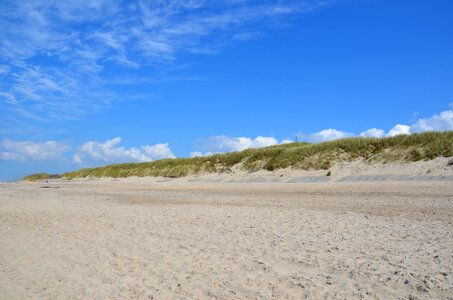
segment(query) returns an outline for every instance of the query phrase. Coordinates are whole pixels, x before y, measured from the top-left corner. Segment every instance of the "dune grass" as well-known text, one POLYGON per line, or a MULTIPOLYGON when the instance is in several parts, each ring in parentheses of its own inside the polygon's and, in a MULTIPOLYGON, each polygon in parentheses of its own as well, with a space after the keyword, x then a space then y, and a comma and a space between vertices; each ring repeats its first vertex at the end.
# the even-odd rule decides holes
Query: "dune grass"
POLYGON ((25 177, 21 180, 31 181, 29 182, 35 182, 35 181, 48 179, 50 178, 50 174, 44 173, 38 173, 34 174, 25 177))
MULTIPOLYGON (((429 160, 439 157, 453 157, 453 131, 447 132, 430 132, 377 139, 379 138, 350 138, 316 144, 304 143, 292 143, 257 149, 249 149, 239 152, 234 152, 214 155, 206 157, 167 159, 143 163, 136 163, 114 164, 96 168, 88 168, 62 174, 61 177, 67 179, 91 177, 95 178, 104 177, 152 176, 175 177, 182 177, 193 174, 197 174, 230 172, 233 166, 237 166, 241 169, 252 172, 263 169, 271 171, 290 167, 295 169, 312 170, 328 169, 338 162, 344 162, 361 159, 371 163, 410 162, 422 160, 429 160)), ((45 174, 35 174, 24 178, 24 180, 35 180, 45 174)))
POLYGON ((37 174, 33 174, 25 177, 21 180, 24 180, 32 182, 40 180, 53 179, 57 179, 62 177, 62 175, 56 174, 39 173, 35 173, 37 174))

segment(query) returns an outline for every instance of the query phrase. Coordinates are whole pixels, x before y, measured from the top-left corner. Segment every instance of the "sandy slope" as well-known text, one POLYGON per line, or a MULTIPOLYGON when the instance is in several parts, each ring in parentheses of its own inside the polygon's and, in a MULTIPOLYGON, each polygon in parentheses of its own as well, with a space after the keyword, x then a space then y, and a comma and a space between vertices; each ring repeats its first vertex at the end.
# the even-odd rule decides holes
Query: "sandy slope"
POLYGON ((218 184, 175 182, 157 184, 151 179, 116 181, 0 184, 0 299, 27 298, 77 299, 138 298, 170 299, 181 298, 230 298, 234 299, 267 298, 306 298, 453 299, 453 184, 446 182, 329 183, 321 184, 218 184), (46 185, 59 188, 41 188, 46 185))

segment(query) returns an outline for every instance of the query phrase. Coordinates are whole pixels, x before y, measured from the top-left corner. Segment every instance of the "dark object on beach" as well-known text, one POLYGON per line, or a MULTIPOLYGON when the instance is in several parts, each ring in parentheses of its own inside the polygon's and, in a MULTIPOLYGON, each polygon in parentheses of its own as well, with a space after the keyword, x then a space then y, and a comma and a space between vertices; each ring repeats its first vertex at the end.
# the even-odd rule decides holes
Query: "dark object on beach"
POLYGON ((450 159, 447 164, 447 166, 453 166, 453 159, 450 159))
POLYGON ((329 170, 326 175, 327 176, 331 176, 331 171, 329 170))
POLYGON ((56 189, 61 187, 59 186, 42 186, 39 188, 45 188, 56 189))

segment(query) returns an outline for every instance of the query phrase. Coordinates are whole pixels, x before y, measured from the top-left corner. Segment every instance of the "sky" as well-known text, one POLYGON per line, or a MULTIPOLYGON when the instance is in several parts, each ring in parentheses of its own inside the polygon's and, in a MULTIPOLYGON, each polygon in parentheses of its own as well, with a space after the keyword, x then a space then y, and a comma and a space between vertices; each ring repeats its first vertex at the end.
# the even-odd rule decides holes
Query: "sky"
POLYGON ((453 2, 449 0, 231 0, 117 1, 103 0, 41 1, 1 0, 0 5, 0 181, 15 180, 35 172, 56 173, 120 162, 141 162, 167 158, 196 156, 261 147, 294 141, 319 142, 354 136, 384 137, 433 130, 453 130, 453 2))

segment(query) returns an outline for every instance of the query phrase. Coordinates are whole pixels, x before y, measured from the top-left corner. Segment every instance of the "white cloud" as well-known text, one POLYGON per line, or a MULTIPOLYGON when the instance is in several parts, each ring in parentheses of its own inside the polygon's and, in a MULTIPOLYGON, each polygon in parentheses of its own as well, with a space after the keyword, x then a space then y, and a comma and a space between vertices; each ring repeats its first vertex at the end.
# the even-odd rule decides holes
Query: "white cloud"
MULTIPOLYGON (((196 151, 190 153, 190 157, 205 156, 217 153, 236 151, 241 151, 250 148, 257 148, 270 146, 280 144, 291 143, 294 141, 286 140, 279 141, 272 137, 266 137, 260 136, 254 139, 246 137, 215 136, 210 138, 202 140, 201 147, 206 152, 196 151)), ((360 133, 359 136, 364 137, 373 137, 378 138, 389 137, 425 131, 433 131, 453 130, 453 110, 448 110, 440 113, 429 118, 420 119, 412 125, 397 124, 386 133, 383 129, 373 128, 367 130, 360 133)), ((356 136, 355 134, 332 128, 328 128, 312 134, 298 134, 299 140, 314 143, 329 141, 356 136)))
POLYGON ((413 133, 428 131, 444 131, 453 130, 453 110, 447 110, 432 116, 428 118, 421 118, 411 125, 398 124, 389 130, 387 134, 381 129, 373 128, 365 131, 360 134, 360 136, 367 137, 376 137, 380 138, 388 136, 390 137, 400 135, 405 135, 413 133))
POLYGON ((354 136, 353 134, 343 131, 335 129, 329 128, 313 134, 307 135, 300 135, 301 140, 303 140, 314 143, 329 141, 354 136))
POLYGON ((1 145, 0 159, 4 160, 27 161, 50 161, 57 160, 62 158, 63 153, 67 152, 71 147, 65 144, 53 141, 38 142, 26 141, 16 141, 5 139, 1 145))
MULTIPOLYGON (((258 148, 280 144, 291 143, 294 141, 288 140, 283 140, 280 142, 276 139, 272 137, 266 137, 260 136, 254 139, 246 137, 215 136, 201 141, 200 146, 204 151, 195 151, 190 153, 190 157, 195 157, 211 155, 217 153, 236 151, 241 151, 248 148, 258 148)), ((388 136, 389 137, 416 132, 438 130, 436 131, 449 130, 453 130, 453 110, 448 110, 440 113, 429 118, 420 119, 411 126, 401 124, 397 124, 386 133, 383 129, 377 128, 372 128, 365 131, 361 132, 359 136, 366 137, 382 138, 388 136)), ((312 134, 298 134, 299 140, 316 143, 357 136, 354 134, 336 129, 328 128, 312 134)))
POLYGON ((259 136, 253 139, 248 137, 239 137, 219 136, 215 136, 202 140, 202 147, 206 152, 213 153, 219 153, 235 151, 241 151, 250 148, 258 148, 270 146, 278 144, 278 140, 272 137, 267 137, 259 136))
POLYGON ((286 140, 282 140, 280 144, 285 144, 294 143, 294 141, 293 140, 285 139, 286 140))
POLYGON ((92 141, 85 143, 79 147, 73 157, 73 161, 79 164, 97 162, 142 162, 151 161, 164 158, 176 158, 167 144, 145 145, 138 148, 135 147, 127 148, 119 146, 121 138, 117 137, 103 142, 92 141))
POLYGON ((214 154, 237 151, 240 151, 251 148, 259 148, 271 146, 275 145, 280 144, 292 143, 293 141, 287 139, 280 141, 273 137, 259 136, 255 138, 243 137, 235 137, 227 136, 221 135, 223 136, 215 136, 200 140, 198 147, 204 151, 194 151, 190 153, 190 157, 194 157, 209 156, 214 154))
POLYGON ((360 134, 361 137, 366 137, 381 138, 386 136, 385 132, 383 129, 373 128, 365 131, 360 134))
POLYGON ((202 152, 196 151, 192 151, 194 152, 190 152, 190 157, 200 157, 205 156, 202 152))
POLYGON ((215 153, 210 152, 206 152, 204 153, 197 151, 192 152, 190 153, 190 157, 200 157, 213 155, 215 153))
POLYGON ((442 111, 440 114, 433 115, 431 118, 420 119, 414 124, 410 128, 410 132, 437 131, 442 131, 453 130, 453 110, 442 111))
POLYGON ((145 155, 153 160, 156 160, 166 158, 175 158, 175 156, 172 152, 168 145, 168 143, 162 143, 160 144, 156 144, 152 146, 148 146, 148 145, 140 147, 145 154, 147 154, 145 155))
POLYGON ((400 124, 396 124, 388 133, 387 136, 391 137, 399 135, 405 135, 410 134, 410 126, 400 124))
POLYGON ((266 147, 278 144, 278 140, 272 137, 267 137, 259 136, 254 139, 246 138, 241 140, 241 145, 245 148, 257 148, 266 147))

